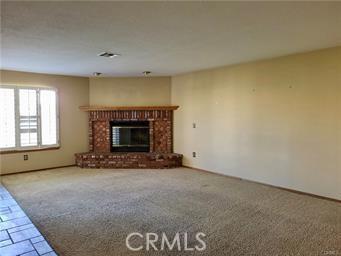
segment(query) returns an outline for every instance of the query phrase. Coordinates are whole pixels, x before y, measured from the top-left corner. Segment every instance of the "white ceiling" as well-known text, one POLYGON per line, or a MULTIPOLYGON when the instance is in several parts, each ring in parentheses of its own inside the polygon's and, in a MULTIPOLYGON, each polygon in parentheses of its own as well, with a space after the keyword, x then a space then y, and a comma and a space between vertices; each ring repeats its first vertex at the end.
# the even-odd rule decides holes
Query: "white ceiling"
POLYGON ((248 61, 279 56, 299 52, 341 45, 341 2, 29 2, 5 2, 1 2, 2 55, 1 69, 57 74, 84 76, 91 76, 94 71, 101 72, 106 76, 141 76, 143 70, 151 70, 155 76, 170 75, 248 61), (123 54, 120 58, 109 59, 96 56, 103 50, 123 54))

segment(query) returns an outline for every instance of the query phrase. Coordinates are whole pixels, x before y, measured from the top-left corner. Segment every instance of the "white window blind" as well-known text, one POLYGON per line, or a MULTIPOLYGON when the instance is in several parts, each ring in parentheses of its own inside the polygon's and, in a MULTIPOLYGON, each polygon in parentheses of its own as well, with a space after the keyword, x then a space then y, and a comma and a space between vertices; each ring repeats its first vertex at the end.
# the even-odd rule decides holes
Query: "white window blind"
POLYGON ((38 146, 38 128, 37 105, 37 91, 32 89, 19 89, 19 110, 20 116, 19 114, 20 140, 20 146, 24 147, 27 146, 38 146))
POLYGON ((41 131, 42 145, 52 145, 57 143, 57 123, 56 125, 57 118, 56 99, 56 95, 55 91, 49 90, 41 90, 40 93, 41 116, 41 131))
POLYGON ((0 88, 0 148, 12 148, 16 146, 15 131, 15 98, 14 89, 6 88, 0 88))
POLYGON ((55 89, 19 87, 6 87, 0 88, 0 134, 1 132, 0 150, 17 149, 19 150, 28 148, 30 149, 51 147, 52 146, 59 146, 58 121, 58 110, 57 93, 55 89))

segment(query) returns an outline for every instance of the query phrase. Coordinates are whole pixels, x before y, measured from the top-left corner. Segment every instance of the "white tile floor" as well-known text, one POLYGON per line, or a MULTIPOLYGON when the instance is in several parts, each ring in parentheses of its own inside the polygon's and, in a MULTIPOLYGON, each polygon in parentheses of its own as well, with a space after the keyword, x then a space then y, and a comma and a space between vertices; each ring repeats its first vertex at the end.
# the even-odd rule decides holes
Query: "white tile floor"
POLYGON ((39 231, 33 224, 7 190, 0 184, 0 256, 41 256, 55 256, 57 255, 39 231))

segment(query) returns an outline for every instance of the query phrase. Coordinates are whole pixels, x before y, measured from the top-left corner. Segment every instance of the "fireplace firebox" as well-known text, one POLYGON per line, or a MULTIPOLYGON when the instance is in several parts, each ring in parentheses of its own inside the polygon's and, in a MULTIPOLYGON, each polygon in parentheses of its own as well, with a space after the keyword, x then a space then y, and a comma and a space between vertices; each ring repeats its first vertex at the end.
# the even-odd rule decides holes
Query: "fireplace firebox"
POLYGON ((150 152, 150 146, 149 121, 110 121, 111 147, 111 152, 150 152))

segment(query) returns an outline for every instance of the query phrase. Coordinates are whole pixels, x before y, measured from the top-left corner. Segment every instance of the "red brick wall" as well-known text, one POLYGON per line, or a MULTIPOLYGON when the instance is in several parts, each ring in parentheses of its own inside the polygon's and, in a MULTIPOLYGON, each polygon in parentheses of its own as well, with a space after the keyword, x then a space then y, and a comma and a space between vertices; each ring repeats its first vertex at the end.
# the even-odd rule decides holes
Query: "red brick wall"
POLYGON ((110 152, 110 129, 109 122, 107 121, 94 121, 92 122, 93 146, 93 151, 96 152, 110 152))
POLYGON ((89 144, 90 152, 110 152, 110 121, 116 120, 125 121, 131 120, 134 121, 150 121, 150 152, 163 153, 172 153, 173 151, 172 125, 173 117, 173 112, 170 110, 128 110, 126 111, 89 111, 89 144))
POLYGON ((165 120, 157 120, 153 122, 154 135, 153 137, 154 143, 154 152, 168 153, 172 152, 172 132, 171 128, 172 126, 172 122, 168 120, 164 121, 165 120))

